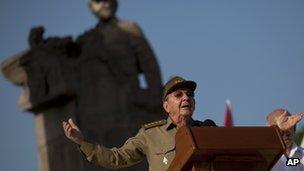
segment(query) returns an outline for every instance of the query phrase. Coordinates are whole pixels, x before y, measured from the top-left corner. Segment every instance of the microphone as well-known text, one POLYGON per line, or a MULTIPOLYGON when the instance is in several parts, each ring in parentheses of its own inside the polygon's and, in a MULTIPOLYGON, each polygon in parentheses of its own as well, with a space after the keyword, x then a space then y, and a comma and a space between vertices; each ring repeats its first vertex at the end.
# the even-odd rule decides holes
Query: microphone
POLYGON ((207 120, 202 121, 204 122, 195 120, 193 125, 192 126, 204 127, 208 127, 213 126, 217 127, 217 126, 214 121, 213 121, 210 119, 205 119, 207 120))
POLYGON ((201 125, 202 126, 217 126, 214 121, 211 120, 211 119, 207 119, 203 121, 201 125))

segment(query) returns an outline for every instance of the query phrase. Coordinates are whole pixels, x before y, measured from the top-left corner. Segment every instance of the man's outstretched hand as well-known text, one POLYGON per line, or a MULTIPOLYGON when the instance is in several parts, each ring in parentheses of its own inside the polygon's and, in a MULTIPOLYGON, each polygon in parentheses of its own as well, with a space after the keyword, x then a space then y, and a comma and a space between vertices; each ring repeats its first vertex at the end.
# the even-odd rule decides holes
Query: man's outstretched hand
POLYGON ((76 143, 79 145, 81 145, 84 140, 84 139, 83 135, 79 129, 76 124, 75 125, 73 121, 70 117, 67 122, 65 121, 62 122, 63 127, 64 131, 65 134, 67 138, 76 143))
POLYGON ((286 111, 280 116, 279 116, 276 122, 278 127, 282 130, 287 130, 295 126, 303 117, 303 113, 301 112, 297 113, 294 115, 289 116, 287 115, 287 111, 286 111))

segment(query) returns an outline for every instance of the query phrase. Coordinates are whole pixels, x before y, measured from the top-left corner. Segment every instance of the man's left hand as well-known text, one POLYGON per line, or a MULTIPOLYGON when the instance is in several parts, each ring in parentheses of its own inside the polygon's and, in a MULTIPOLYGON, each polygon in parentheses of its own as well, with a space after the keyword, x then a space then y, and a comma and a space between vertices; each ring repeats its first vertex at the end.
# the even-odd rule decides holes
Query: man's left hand
POLYGON ((287 115, 287 111, 285 111, 281 116, 280 115, 276 121, 277 124, 280 129, 284 131, 289 129, 295 126, 303 117, 304 113, 300 112, 299 112, 294 115, 289 116, 287 115))

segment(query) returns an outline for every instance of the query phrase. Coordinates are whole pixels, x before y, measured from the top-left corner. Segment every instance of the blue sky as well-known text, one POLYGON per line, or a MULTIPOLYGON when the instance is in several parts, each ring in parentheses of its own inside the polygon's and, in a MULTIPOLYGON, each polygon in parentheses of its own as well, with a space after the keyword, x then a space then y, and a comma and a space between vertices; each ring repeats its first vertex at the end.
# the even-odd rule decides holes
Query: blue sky
MULTIPOLYGON (((298 0, 287 1, 283 0, 257 0, 253 1, 245 0, 216 1, 212 0, 173 1, 151 0, 121 0, 118 12, 119 18, 135 21, 140 25, 154 50, 161 68, 163 83, 172 75, 179 75, 197 82, 198 86, 196 94, 196 110, 194 118, 202 120, 206 118, 212 118, 217 124, 222 125, 225 111, 225 99, 232 100, 234 123, 238 126, 257 126, 264 125, 266 114, 279 107, 287 108, 292 113, 304 110, 304 93, 303 89, 304 81, 304 1, 298 0)), ((29 29, 34 26, 43 25, 46 29, 46 36, 77 36, 96 24, 96 20, 88 9, 86 0, 29 0, 20 2, 5 0, 0 1, 0 62, 28 47, 27 40, 29 29)), ((1 142, 0 171, 38 170, 38 163, 35 136, 34 116, 17 108, 16 103, 22 88, 14 86, 1 75, 0 80, 1 118, 0 122, 1 142)))

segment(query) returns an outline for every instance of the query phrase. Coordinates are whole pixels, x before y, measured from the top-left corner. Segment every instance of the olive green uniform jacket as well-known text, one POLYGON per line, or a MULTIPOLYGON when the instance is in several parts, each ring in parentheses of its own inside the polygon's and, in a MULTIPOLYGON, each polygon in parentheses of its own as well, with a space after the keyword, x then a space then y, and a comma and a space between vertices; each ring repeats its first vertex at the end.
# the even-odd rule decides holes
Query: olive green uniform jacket
MULTIPOLYGON (((167 170, 175 156, 175 135, 177 131, 176 127, 173 123, 169 116, 167 120, 162 120, 146 124, 140 129, 136 136, 130 138, 119 148, 114 147, 114 148, 109 149, 100 144, 96 145, 87 142, 81 143, 80 149, 84 154, 88 161, 106 168, 116 169, 130 166, 140 162, 146 157, 149 164, 149 171, 163 171, 167 170)), ((203 122, 191 120, 191 126, 204 126, 203 122)))

